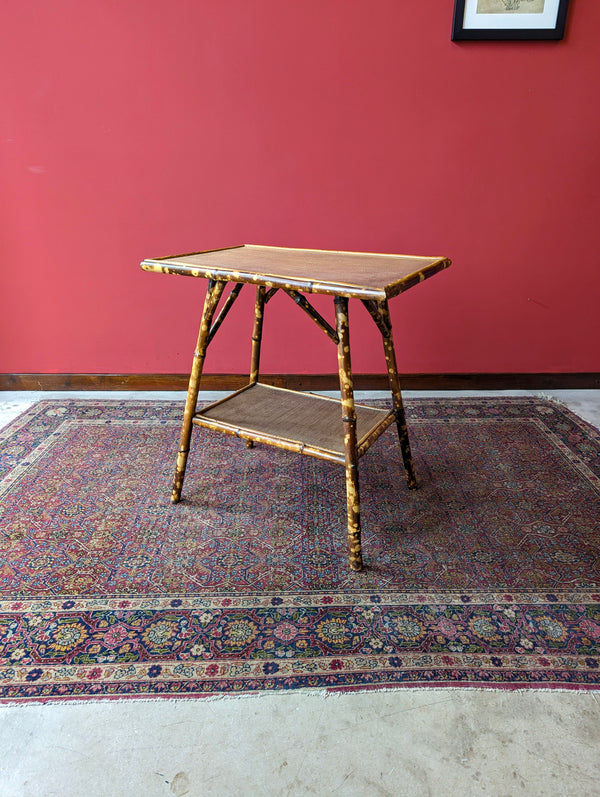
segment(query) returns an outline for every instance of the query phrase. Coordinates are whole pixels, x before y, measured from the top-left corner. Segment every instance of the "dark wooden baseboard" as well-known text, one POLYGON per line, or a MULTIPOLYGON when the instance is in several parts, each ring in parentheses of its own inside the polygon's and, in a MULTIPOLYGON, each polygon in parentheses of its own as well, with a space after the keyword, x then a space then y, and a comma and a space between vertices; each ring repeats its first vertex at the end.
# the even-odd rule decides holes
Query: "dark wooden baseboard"
MULTIPOLYGON (((400 376, 402 388, 406 390, 505 390, 528 389, 534 390, 563 389, 600 389, 600 373, 481 373, 471 374, 459 373, 455 374, 406 374, 400 376)), ((184 374, 0 374, 0 391, 160 391, 187 390, 188 375, 184 374)), ((285 388, 301 390, 333 390, 339 387, 337 374, 261 374, 261 382, 285 388)), ((201 386, 203 390, 236 390, 248 383, 248 375, 228 374, 203 374, 201 386)), ((354 374, 354 389, 365 390, 388 390, 388 382, 386 374, 354 374)))

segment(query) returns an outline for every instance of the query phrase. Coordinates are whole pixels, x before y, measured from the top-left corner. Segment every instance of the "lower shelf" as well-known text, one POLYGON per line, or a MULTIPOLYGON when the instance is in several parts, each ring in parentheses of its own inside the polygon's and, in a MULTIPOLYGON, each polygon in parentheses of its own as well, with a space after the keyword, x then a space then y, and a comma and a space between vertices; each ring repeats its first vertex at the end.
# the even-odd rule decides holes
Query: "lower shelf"
MULTIPOLYGON (((244 439, 267 444, 340 463, 345 463, 344 438, 341 402, 337 400, 256 383, 198 411, 192 420, 196 425, 234 435, 244 439)), ((395 419, 393 411, 356 404, 357 428, 357 455, 361 456, 395 419)))

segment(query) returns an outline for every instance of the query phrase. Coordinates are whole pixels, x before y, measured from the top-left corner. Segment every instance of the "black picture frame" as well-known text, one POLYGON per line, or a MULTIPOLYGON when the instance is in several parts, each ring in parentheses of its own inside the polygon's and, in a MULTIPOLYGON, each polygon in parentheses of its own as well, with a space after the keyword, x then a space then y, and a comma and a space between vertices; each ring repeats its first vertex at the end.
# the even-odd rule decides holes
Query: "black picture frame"
MULTIPOLYGON (((480 41, 491 40, 524 41, 557 40, 563 39, 568 5, 568 0, 558 0, 555 23, 554 27, 537 27, 533 26, 504 28, 500 27, 480 27, 471 26, 464 28, 465 10, 467 6, 474 7, 478 0, 455 0, 454 14, 451 37, 453 41, 480 41)), ((518 17, 523 15, 516 12, 511 16, 518 17)), ((490 18, 497 15, 487 14, 486 17, 490 18)), ((493 21, 501 25, 501 19, 493 21)), ((521 0, 522 3, 529 0, 521 0)))

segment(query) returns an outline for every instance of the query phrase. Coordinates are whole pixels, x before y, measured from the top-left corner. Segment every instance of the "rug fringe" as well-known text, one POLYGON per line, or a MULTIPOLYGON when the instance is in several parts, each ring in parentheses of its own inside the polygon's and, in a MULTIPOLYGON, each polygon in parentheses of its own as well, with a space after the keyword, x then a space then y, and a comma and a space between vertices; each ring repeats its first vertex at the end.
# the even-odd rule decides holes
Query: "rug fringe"
POLYGON ((567 403, 555 396, 543 392, 537 394, 538 398, 545 400, 562 408, 563 409, 569 409, 567 403))
POLYGON ((115 705, 134 704, 184 703, 201 705, 205 703, 247 700, 298 698, 329 700, 349 699, 372 694, 388 694, 392 700, 395 696, 419 693, 440 696, 448 693, 469 695, 512 695, 519 696, 545 693, 582 696, 589 694, 592 700, 597 701, 597 687, 576 685, 572 686, 513 686, 509 684, 486 685, 488 686, 470 685, 429 686, 423 685, 417 687, 405 686, 341 688, 337 689, 293 689, 281 691, 264 691, 233 694, 229 693, 186 696, 169 695, 116 697, 104 696, 93 698, 62 698, 14 700, 0 700, 0 713, 3 708, 47 707, 73 705, 77 706, 110 704, 115 705))

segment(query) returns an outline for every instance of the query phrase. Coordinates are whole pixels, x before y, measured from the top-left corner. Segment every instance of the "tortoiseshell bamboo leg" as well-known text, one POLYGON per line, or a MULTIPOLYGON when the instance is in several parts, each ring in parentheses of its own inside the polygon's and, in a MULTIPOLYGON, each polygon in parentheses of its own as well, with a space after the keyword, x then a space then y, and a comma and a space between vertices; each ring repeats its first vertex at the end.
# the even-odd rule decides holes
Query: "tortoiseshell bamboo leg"
MULTIPOLYGON (((255 309, 254 324, 252 336, 252 344, 250 374, 249 384, 255 384, 258 380, 260 365, 260 358, 265 299, 265 286, 259 285, 256 292, 255 309)), ((249 450, 254 447, 253 441, 249 440, 245 443, 249 450)))
POLYGON ((335 297, 336 330, 338 335, 338 363, 344 431, 346 487, 349 558, 351 569, 358 571, 362 570, 359 481, 357 447, 356 423, 349 341, 348 308, 348 299, 344 297, 335 297))
POLYGON ((252 345, 250 375, 250 384, 254 384, 258 381, 260 361, 261 344, 264 312, 265 296, 265 286, 259 285, 256 292, 254 324, 252 338, 252 345))
POLYGON ((416 489, 418 485, 414 469, 403 403, 397 369, 390 314, 387 299, 377 303, 383 324, 382 336, 389 380, 404 466, 407 484, 410 489, 416 489))
POLYGON ((209 340, 210 326, 221 295, 226 283, 222 281, 209 280, 197 342, 189 382, 176 466, 176 470, 171 497, 173 504, 180 501, 189 450, 192 428, 192 421, 196 408, 200 380, 209 340))

